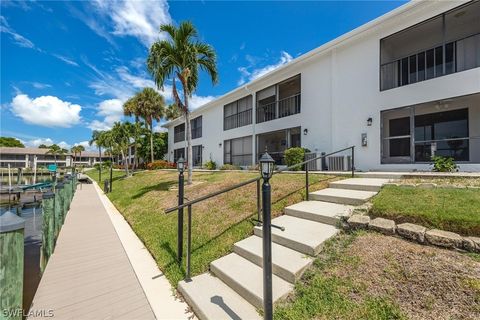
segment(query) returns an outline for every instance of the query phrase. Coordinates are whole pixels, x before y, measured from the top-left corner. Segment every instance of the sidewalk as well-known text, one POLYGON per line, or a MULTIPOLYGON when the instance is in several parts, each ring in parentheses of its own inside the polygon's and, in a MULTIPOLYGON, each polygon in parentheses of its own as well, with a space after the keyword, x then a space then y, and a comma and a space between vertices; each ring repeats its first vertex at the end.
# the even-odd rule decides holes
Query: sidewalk
MULTIPOLYGON (((177 304, 176 317, 169 318, 187 318, 184 305, 173 298, 170 285, 161 288, 165 291, 161 297, 168 300, 155 302, 155 296, 147 298, 146 292, 139 280, 138 272, 143 270, 136 270, 134 265, 140 262, 133 263, 128 251, 122 244, 121 237, 130 231, 134 235, 122 241, 139 241, 126 223, 128 228, 119 233, 104 205, 105 199, 101 200, 94 184, 85 184, 76 192, 71 207, 61 231, 54 253, 49 261, 36 293, 31 307, 29 319, 51 319, 53 313, 53 319, 150 319, 160 318, 154 311, 149 300, 154 301, 157 309, 164 302, 167 310, 172 303, 177 304), (44 317, 34 316, 36 312, 44 317)), ((136 256, 141 260, 145 256, 136 256)), ((154 281, 151 276, 150 282, 154 281)))

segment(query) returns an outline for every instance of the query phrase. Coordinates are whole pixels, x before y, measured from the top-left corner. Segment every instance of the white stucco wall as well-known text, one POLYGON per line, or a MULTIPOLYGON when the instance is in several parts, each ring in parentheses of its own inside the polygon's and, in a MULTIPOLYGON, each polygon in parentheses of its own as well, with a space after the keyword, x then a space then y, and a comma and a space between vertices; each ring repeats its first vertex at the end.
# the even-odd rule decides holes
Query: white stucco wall
MULTIPOLYGON (((201 108, 193 112, 191 118, 203 115, 202 137, 192 141, 194 145, 203 145, 203 163, 211 158, 219 165, 223 165, 223 146, 224 140, 252 135, 255 149, 255 135, 262 133, 301 126, 301 144, 314 152, 329 152, 353 145, 356 146, 355 160, 356 168, 360 170, 397 170, 428 169, 428 164, 381 164, 381 111, 406 106, 472 94, 480 93, 480 68, 473 69, 384 91, 379 90, 380 39, 460 5, 461 2, 449 1, 447 2, 427 2, 414 5, 406 12, 388 19, 346 40, 317 53, 309 58, 301 60, 278 70, 219 99, 206 108, 201 108), (289 78, 301 73, 301 113, 295 115, 258 124, 255 124, 255 92, 289 78), (223 106, 252 93, 254 102, 253 117, 254 124, 225 131, 223 129, 223 106), (367 133, 368 146, 361 147, 361 133, 367 133), (368 117, 373 117, 372 126, 367 126, 368 117), (308 128, 308 135, 303 135, 304 128, 308 128)), ((173 160, 173 150, 185 146, 185 142, 173 143, 173 127, 181 122, 177 120, 169 123, 169 160, 173 160)), ((472 110, 469 125, 472 133, 479 135, 480 122, 479 112, 472 110)), ((480 171, 480 164, 466 164, 461 166, 462 170, 471 171, 480 171)), ((471 148, 480 148, 480 142, 473 142, 471 148)))

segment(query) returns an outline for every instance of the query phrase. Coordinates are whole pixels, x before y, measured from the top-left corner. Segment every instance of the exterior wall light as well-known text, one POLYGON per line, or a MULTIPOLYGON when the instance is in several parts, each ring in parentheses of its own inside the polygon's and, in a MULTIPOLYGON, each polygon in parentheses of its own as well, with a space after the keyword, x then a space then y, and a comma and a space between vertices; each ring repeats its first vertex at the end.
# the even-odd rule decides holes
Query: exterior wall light
POLYGON ((259 161, 260 162, 260 166, 261 174, 263 179, 268 182, 268 181, 272 176, 273 174, 275 161, 274 160, 266 151, 262 156, 259 161))
POLYGON ((185 166, 185 159, 184 161, 183 157, 180 157, 177 161, 177 169, 180 174, 183 174, 185 166))
POLYGON ((369 117, 367 120, 367 126, 372 126, 372 124, 373 120, 372 117, 369 117))
POLYGON ((306 127, 303 131, 303 134, 306 135, 308 134, 308 130, 306 127))

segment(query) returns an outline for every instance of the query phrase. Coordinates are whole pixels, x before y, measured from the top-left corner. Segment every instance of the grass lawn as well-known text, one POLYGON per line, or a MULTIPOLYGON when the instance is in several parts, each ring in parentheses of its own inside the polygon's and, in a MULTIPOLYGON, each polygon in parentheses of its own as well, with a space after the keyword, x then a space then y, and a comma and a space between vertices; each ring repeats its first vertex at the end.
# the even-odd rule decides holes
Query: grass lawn
POLYGON ((419 188, 404 188, 396 186, 384 186, 378 195, 374 197, 372 201, 373 205, 371 212, 372 216, 377 216, 389 218, 394 220, 398 223, 407 222, 418 223, 430 228, 437 228, 455 232, 465 235, 480 235, 480 189, 440 188, 427 189, 419 188))
POLYGON ((293 295, 276 307, 274 319, 302 320, 307 319, 433 319, 480 319, 480 262, 473 257, 458 252, 420 245, 403 240, 374 233, 359 232, 352 234, 341 234, 326 243, 323 251, 315 261, 312 268, 308 270, 297 284, 293 295))
MULTIPOLYGON (((178 175, 176 171, 158 171, 137 172, 133 177, 122 178, 123 172, 114 172, 113 192, 107 195, 117 208, 121 212, 156 260, 159 267, 165 274, 174 287, 185 277, 184 263, 180 268, 176 262, 177 242, 177 213, 165 215, 163 209, 175 206, 177 202, 177 190, 170 189, 177 186, 178 175)), ((254 225, 250 218, 256 214, 256 185, 252 184, 192 206, 192 250, 191 271, 193 276, 207 271, 210 262, 230 252, 234 243, 252 234, 254 225)), ((186 187, 185 196, 191 200, 220 189, 258 176, 257 172, 194 172, 193 185, 186 187)), ((284 207, 302 200, 304 196, 304 174, 277 174, 271 179, 272 191, 272 215, 276 216, 282 213, 284 207)), ((310 174, 311 192, 325 187, 336 177, 310 174)), ((94 179, 98 179, 98 171, 91 170, 87 174, 94 179)), ((184 230, 186 234, 186 208, 184 230)))

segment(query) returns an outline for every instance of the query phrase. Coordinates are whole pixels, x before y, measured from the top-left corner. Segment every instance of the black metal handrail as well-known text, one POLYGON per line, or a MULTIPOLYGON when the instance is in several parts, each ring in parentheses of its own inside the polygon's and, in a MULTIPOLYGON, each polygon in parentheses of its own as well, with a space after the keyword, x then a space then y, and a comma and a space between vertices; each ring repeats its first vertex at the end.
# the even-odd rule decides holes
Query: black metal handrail
MULTIPOLYGON (((177 211, 182 215, 184 207, 187 207, 188 218, 187 219, 187 246, 186 269, 186 279, 190 278, 191 241, 191 225, 192 205, 228 192, 253 183, 256 183, 257 200, 257 219, 253 219, 259 223, 262 223, 260 215, 262 211, 261 207, 260 184, 261 176, 248 180, 211 193, 192 200, 185 199, 188 201, 177 206, 165 209, 164 213, 166 214, 177 211)), ((347 150, 351 150, 352 165, 351 163, 352 178, 354 175, 354 150, 355 146, 351 146, 327 154, 323 154, 319 156, 285 168, 276 171, 272 174, 280 173, 309 163, 347 150)), ((309 198, 309 175, 308 164, 305 168, 305 177, 306 199, 307 201, 309 198)), ((273 225, 270 226, 280 229, 284 232, 284 227, 273 225)), ((186 199, 183 195, 180 198, 186 199)))

